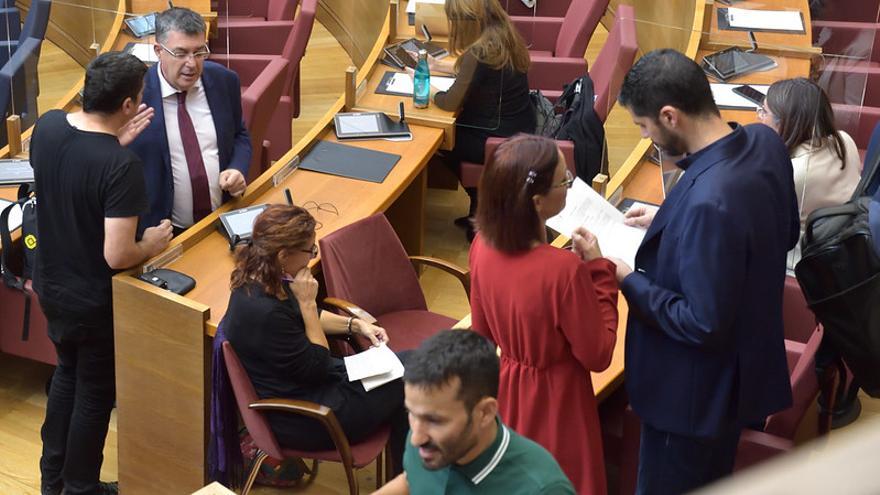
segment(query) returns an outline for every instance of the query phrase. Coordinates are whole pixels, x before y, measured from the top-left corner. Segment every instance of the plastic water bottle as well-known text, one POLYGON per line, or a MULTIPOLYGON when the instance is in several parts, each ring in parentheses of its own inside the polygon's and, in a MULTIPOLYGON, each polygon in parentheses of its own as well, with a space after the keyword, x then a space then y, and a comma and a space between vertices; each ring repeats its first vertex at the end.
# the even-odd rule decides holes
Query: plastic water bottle
POLYGON ((427 58, 427 53, 425 49, 420 49, 418 53, 418 62, 415 70, 414 79, 413 104, 415 108, 425 108, 429 105, 430 93, 430 73, 427 58))

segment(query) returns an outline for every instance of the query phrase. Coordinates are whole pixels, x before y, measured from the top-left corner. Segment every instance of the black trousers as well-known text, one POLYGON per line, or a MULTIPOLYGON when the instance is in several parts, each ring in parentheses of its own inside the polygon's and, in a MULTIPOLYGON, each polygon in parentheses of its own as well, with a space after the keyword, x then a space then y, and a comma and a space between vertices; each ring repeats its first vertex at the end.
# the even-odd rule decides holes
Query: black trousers
POLYGON ((40 463, 42 488, 54 491, 63 487, 66 494, 74 495, 94 493, 98 487, 104 445, 115 398, 115 378, 112 315, 109 311, 103 315, 76 316, 43 304, 48 323, 48 333, 56 348, 58 363, 50 387, 45 420, 41 431, 43 447, 40 463))
MULTIPOLYGON (((367 392, 364 391, 360 381, 350 382, 341 385, 345 391, 346 399, 342 406, 332 410, 350 442, 356 443, 368 437, 384 423, 389 423, 391 427, 389 442, 389 449, 393 468, 396 474, 402 472, 402 458, 409 425, 404 403, 403 381, 398 379, 367 392)), ((280 446, 305 450, 335 450, 335 445, 325 429, 315 420, 283 413, 271 413, 267 416, 280 446)))
POLYGON ((731 425, 714 438, 701 438, 684 436, 658 430, 642 422, 640 445, 638 475, 636 495, 676 495, 686 493, 706 485, 731 473, 733 469, 741 428, 731 425))

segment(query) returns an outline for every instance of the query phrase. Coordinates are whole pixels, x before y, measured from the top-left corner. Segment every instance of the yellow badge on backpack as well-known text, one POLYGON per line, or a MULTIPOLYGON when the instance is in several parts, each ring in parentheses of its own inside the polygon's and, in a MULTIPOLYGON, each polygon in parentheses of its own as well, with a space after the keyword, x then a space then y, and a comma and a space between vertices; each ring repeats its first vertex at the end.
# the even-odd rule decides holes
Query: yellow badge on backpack
POLYGON ((27 248, 32 250, 36 248, 37 241, 36 236, 32 234, 28 234, 24 239, 24 244, 27 248))

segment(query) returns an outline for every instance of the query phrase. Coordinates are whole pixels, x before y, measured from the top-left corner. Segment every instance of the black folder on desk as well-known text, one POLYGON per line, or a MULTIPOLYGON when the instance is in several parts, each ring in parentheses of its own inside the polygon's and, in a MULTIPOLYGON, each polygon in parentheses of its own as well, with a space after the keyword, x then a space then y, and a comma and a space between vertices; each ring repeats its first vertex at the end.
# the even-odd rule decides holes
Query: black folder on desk
POLYGON ((767 32, 791 34, 805 34, 805 27, 803 13, 799 12, 795 12, 800 16, 801 29, 789 29, 785 28, 775 29, 769 28, 739 27, 733 26, 732 27, 727 8, 716 8, 718 27, 721 30, 745 31, 760 32, 767 32))
POLYGON ((400 159, 399 155, 387 153, 326 141, 319 141, 309 152, 298 168, 377 183, 382 183, 394 166, 400 159))

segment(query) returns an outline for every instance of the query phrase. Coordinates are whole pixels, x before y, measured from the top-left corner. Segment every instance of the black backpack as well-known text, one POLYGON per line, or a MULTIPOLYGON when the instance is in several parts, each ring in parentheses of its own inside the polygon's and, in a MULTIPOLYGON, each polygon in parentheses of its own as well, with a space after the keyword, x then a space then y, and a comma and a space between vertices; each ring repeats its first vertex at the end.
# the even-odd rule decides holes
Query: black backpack
POLYGON ((608 163, 604 128, 593 107, 595 97, 593 83, 589 75, 585 74, 565 86, 562 94, 553 108, 552 114, 548 112, 542 100, 547 100, 539 93, 533 97, 539 124, 538 134, 560 140, 569 140, 574 142, 575 167, 578 176, 589 185, 597 173, 608 174, 608 163))
POLYGON ((795 274, 809 306, 824 328, 826 342, 841 356, 864 391, 873 397, 880 397, 880 258, 877 254, 868 221, 868 206, 871 198, 864 195, 867 187, 878 173, 880 155, 863 176, 850 201, 842 205, 817 209, 808 216, 804 235, 801 241, 802 258, 795 268, 795 274))
POLYGON ((33 192, 33 184, 22 184, 19 188, 17 201, 13 202, 0 212, 0 245, 2 249, 0 256, 0 274, 5 285, 10 288, 21 292, 25 300, 22 333, 22 340, 27 341, 29 337, 30 309, 31 305, 31 293, 26 286, 27 282, 32 279, 36 264, 37 233, 36 216, 36 198, 33 192), (21 269, 21 274, 14 273, 11 261, 16 249, 13 245, 8 222, 12 212, 17 207, 21 208, 22 221, 21 226, 22 248, 23 254, 20 261, 21 269))

